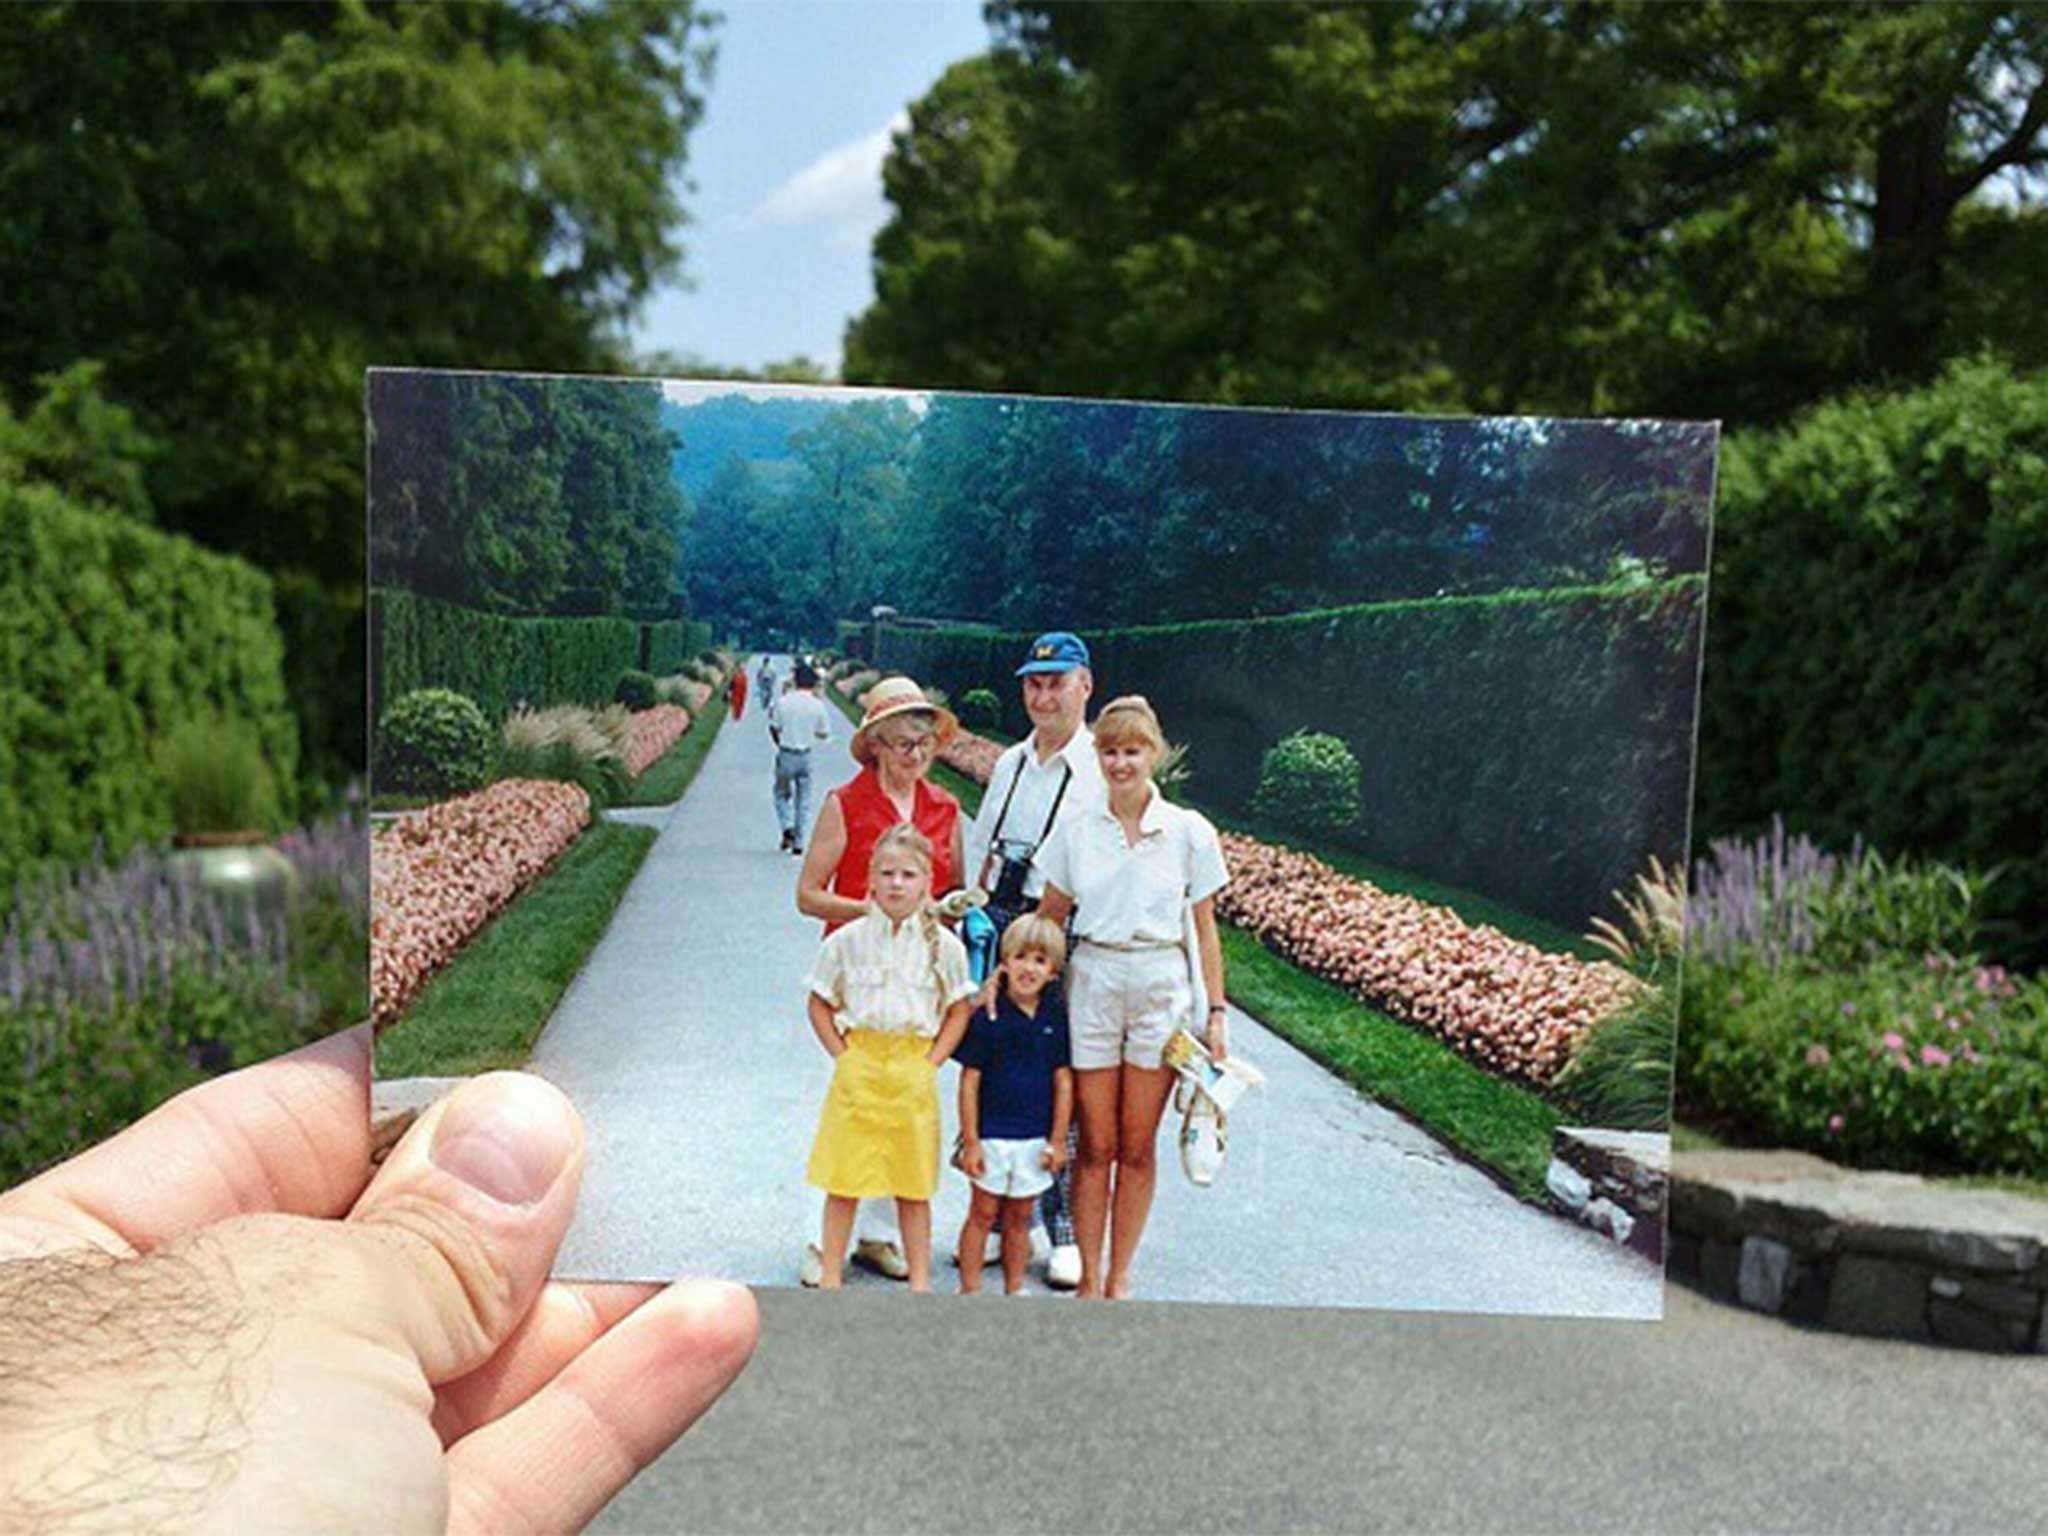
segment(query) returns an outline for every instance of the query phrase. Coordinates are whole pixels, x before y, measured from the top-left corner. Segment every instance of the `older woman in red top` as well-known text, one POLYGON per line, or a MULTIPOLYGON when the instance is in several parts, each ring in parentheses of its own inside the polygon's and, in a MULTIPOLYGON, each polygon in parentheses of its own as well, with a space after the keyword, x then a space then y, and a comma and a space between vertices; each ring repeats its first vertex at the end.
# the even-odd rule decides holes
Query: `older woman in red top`
POLYGON ((960 805, 949 792, 928 782, 927 776, 939 749, 958 729, 952 713, 929 702, 915 682, 900 676, 877 683, 867 696, 863 720, 851 739, 852 754, 863 766, 853 779, 828 792, 807 845, 796 896, 800 912, 825 921, 827 934, 866 912, 868 863, 876 840, 888 827, 907 820, 926 836, 933 848, 932 892, 938 896, 958 885, 963 862, 960 805))

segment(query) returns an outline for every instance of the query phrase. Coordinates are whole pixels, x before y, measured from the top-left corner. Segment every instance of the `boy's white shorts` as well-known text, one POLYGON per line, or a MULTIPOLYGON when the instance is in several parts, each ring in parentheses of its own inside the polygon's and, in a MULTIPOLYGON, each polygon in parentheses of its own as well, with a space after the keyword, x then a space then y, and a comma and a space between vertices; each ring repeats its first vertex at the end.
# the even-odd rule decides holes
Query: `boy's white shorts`
POLYGON ((1012 1199, 1034 1197, 1050 1186, 1055 1176, 1042 1165, 1041 1158, 1047 1147, 1047 1139, 1040 1137, 1024 1139, 985 1139, 981 1141, 985 1163, 984 1173, 970 1181, 977 1187, 993 1195, 1012 1199))

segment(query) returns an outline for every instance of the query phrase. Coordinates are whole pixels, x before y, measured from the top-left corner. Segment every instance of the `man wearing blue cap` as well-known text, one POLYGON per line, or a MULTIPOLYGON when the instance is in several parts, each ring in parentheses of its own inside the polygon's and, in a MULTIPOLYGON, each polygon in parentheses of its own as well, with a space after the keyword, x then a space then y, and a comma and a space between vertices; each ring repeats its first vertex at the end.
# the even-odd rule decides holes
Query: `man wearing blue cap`
MULTIPOLYGON (((975 883, 991 894, 987 912, 1000 935, 1014 917, 1034 909, 1046 882, 1032 859, 1072 807, 1103 801, 1105 790, 1091 735, 1083 721, 1093 682, 1087 645, 1075 634, 1056 630, 1037 637, 1017 671, 1033 732, 1004 751, 993 768, 979 811, 964 835, 965 870, 976 873, 975 883)), ((1070 1129, 1067 1165, 1041 1200, 1040 1212, 1053 1247, 1047 1265, 1048 1284, 1071 1290, 1080 1280, 1080 1257, 1069 1214, 1074 1145, 1070 1129)))

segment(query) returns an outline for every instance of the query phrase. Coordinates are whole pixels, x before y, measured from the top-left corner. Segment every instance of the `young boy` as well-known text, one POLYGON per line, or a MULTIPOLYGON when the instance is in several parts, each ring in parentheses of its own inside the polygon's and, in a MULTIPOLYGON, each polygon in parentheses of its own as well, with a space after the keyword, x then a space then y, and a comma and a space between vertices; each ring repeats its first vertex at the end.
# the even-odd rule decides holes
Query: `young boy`
POLYGON ((1064 1007, 1045 995, 1045 986, 1063 967, 1067 943, 1059 925, 1029 913, 1009 924, 1000 941, 999 989, 995 1017, 977 1008, 954 1058, 963 1066, 959 1087, 960 1165, 973 1184, 971 1207, 958 1244, 962 1294, 979 1291, 989 1233, 1000 1222, 1005 1294, 1019 1292, 1029 1254, 1031 1220, 1036 1201, 1064 1163, 1074 1092, 1064 1007))

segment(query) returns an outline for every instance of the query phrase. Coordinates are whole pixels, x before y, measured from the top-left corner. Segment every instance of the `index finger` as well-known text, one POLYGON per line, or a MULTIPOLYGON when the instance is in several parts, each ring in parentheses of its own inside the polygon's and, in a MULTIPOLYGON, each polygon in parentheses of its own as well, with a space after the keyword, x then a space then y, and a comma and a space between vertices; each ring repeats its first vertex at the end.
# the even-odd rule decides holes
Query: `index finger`
POLYGON ((371 1031, 366 1023, 292 1052, 197 1085, 162 1105, 136 1124, 0 1197, 0 1261, 89 1246, 122 1255, 149 1251, 193 1229, 238 1215, 268 1211, 336 1218, 350 1209, 369 1181, 369 1094, 371 1031))

